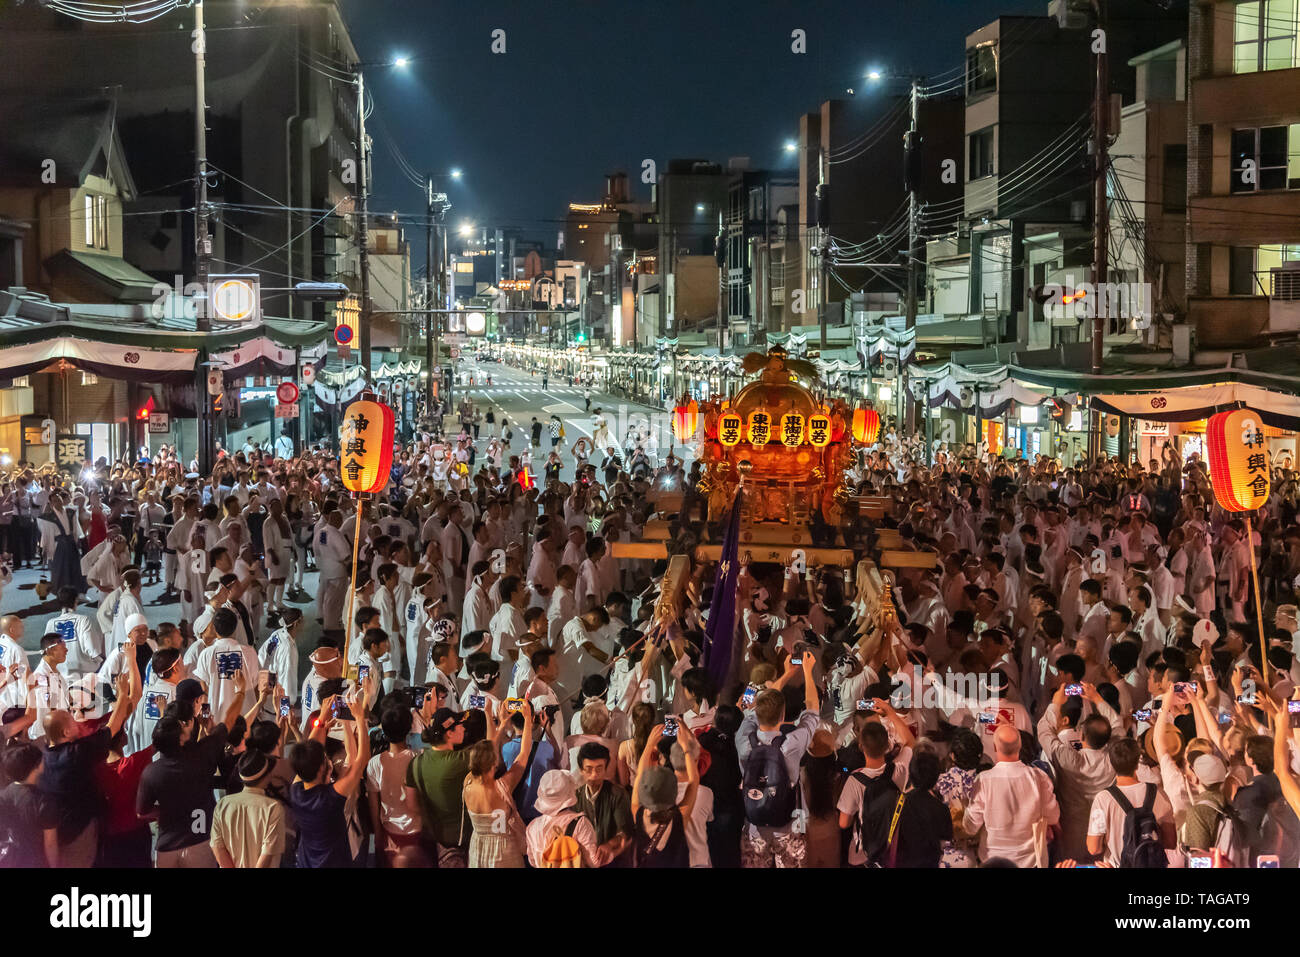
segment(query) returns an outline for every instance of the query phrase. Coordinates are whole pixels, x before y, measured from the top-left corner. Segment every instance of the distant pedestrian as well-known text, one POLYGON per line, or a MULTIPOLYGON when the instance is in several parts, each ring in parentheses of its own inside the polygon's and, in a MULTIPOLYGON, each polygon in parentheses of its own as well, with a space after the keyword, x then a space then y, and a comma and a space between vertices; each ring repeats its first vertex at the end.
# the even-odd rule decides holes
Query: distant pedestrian
POLYGON ((534 448, 539 448, 541 435, 543 427, 537 418, 533 416, 530 428, 531 430, 531 443, 534 448))
POLYGON ((549 380, 547 372, 543 372, 542 377, 542 389, 545 391, 548 387, 548 382, 549 380))

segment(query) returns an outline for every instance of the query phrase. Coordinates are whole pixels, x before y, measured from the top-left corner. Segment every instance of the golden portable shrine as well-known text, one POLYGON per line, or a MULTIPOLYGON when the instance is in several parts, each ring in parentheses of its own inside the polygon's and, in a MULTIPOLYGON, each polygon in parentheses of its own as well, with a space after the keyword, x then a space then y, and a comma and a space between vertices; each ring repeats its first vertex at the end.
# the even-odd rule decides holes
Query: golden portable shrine
MULTIPOLYGON (((878 496, 855 496, 845 483, 855 444, 871 445, 881 430, 879 415, 868 407, 852 410, 841 400, 824 401, 799 381, 817 382, 818 376, 812 362, 790 358, 785 349, 776 346, 767 353, 746 355, 742 369, 758 376, 729 398, 715 396, 702 403, 684 398, 672 412, 672 430, 679 442, 698 439, 698 458, 705 466, 697 491, 706 499, 710 518, 718 521, 728 512, 740 491, 739 552, 747 562, 836 566, 847 570, 857 562, 856 586, 859 620, 879 626, 893 620, 891 593, 895 576, 876 568, 931 568, 935 554, 905 549, 896 529, 878 525, 893 503, 878 496), (866 528, 870 539, 850 538, 848 531, 866 528)), ((644 525, 640 541, 611 545, 616 558, 670 558, 669 542, 680 523, 671 517, 683 507, 683 492, 656 490, 648 495, 660 516, 644 525)), ((672 555, 661 599, 684 586, 686 562, 714 562, 721 558, 722 544, 705 540, 684 553, 672 555)))
POLYGON ((844 484, 844 476, 851 463, 851 412, 843 401, 822 402, 797 380, 817 378, 813 364, 790 357, 778 346, 765 355, 753 353, 745 357, 743 368, 746 373, 760 372, 757 380, 744 385, 731 399, 714 398, 700 406, 700 459, 705 465, 699 491, 707 497, 710 514, 721 515, 741 490, 743 521, 806 525, 816 510, 827 524, 837 526, 850 493, 844 484))

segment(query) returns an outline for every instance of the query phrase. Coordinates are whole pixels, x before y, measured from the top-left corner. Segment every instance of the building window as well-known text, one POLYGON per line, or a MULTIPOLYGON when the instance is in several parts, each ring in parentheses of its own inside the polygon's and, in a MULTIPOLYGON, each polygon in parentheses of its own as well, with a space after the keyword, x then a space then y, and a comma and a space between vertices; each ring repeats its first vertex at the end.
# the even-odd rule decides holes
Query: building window
POLYGON ((966 50, 966 97, 995 91, 997 87, 997 68, 996 47, 994 43, 990 42, 966 50))
POLYGON ((1268 70, 1289 69, 1300 65, 1297 55, 1297 14, 1300 9, 1300 0, 1254 0, 1237 4, 1234 9, 1234 54, 1233 71, 1238 74, 1268 70))
POLYGON ((974 133, 969 136, 969 146, 968 181, 971 181, 994 174, 993 149, 994 129, 990 127, 974 133))
POLYGON ((1282 268, 1290 263, 1300 262, 1300 245, 1267 244, 1256 247, 1232 247, 1230 253, 1229 295, 1270 296, 1281 299, 1273 281, 1273 270, 1282 268))
POLYGON ((101 195, 96 197, 96 245, 105 250, 109 248, 108 227, 108 206, 107 197, 101 195))
POLYGON ((1169 144, 1164 147, 1162 182, 1162 211, 1181 213, 1186 211, 1186 194, 1187 148, 1185 144, 1169 144))
POLYGON ((1232 174, 1229 192, 1240 193, 1262 190, 1300 189, 1300 123, 1287 126, 1233 129, 1231 141, 1232 174))
POLYGON ((96 242, 95 219, 95 197, 88 192, 84 198, 84 218, 85 222, 84 233, 84 242, 87 248, 94 248, 96 242))

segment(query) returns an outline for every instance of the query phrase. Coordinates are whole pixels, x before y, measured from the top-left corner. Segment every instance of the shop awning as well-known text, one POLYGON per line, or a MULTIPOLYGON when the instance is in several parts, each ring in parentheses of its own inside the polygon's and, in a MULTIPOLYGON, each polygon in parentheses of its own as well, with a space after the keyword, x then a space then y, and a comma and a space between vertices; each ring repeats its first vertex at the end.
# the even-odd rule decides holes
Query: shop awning
POLYGON ((1092 398, 1092 407, 1115 414, 1123 414, 1157 422, 1189 422, 1207 418, 1216 412, 1244 406, 1256 410, 1268 425, 1295 431, 1300 430, 1300 397, 1243 383, 1227 382, 1212 385, 1184 386, 1153 392, 1098 394, 1092 398))
POLYGON ((0 349, 0 377, 11 378, 37 373, 61 359, 76 368, 119 380, 181 385, 193 383, 197 354, 196 350, 158 350, 141 347, 92 342, 69 337, 60 337, 46 341, 0 349))
POLYGON ((20 296, 0 289, 0 348, 35 343, 65 336, 96 342, 157 349, 189 349, 230 350, 263 336, 286 348, 314 346, 328 340, 331 331, 323 322, 264 317, 261 322, 235 325, 221 324, 208 333, 198 332, 193 317, 153 317, 150 303, 78 304, 53 303, 43 297, 28 293, 20 296))

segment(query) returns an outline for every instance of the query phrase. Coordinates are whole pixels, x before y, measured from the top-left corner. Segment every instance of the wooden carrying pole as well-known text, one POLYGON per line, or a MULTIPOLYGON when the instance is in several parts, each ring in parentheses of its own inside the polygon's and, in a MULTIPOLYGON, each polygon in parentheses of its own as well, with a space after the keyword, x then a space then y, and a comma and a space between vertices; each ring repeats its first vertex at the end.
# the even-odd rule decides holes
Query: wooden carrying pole
POLYGON ((1253 587, 1254 600, 1256 607, 1256 611, 1261 660, 1261 672, 1266 686, 1272 687, 1269 672, 1270 668, 1267 656, 1269 645, 1264 628, 1263 611, 1260 594, 1257 564, 1253 535, 1253 524, 1248 512, 1245 517, 1246 533, 1253 587))
POLYGON ((347 613, 344 622, 343 665, 345 675, 351 671, 348 656, 348 648, 354 610, 357 571, 361 534, 362 510, 365 493, 357 493, 357 499, 356 518, 354 526, 354 539, 347 613))

